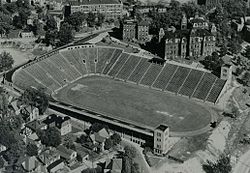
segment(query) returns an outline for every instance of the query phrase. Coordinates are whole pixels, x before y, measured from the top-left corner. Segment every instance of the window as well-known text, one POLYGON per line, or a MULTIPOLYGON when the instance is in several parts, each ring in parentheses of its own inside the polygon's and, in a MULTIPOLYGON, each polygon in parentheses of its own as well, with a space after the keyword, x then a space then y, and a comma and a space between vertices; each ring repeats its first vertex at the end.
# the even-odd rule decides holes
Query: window
POLYGON ((85 60, 84 59, 82 60, 85 65, 85 60))
POLYGON ((161 137, 161 133, 157 132, 157 136, 161 137))

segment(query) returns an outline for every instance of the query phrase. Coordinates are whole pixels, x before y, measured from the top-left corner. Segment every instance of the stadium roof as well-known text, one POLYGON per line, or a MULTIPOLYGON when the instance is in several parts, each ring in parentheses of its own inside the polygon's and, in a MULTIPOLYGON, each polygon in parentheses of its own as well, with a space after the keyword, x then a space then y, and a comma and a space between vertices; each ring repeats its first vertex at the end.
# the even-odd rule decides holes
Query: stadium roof
POLYGON ((88 5, 103 4, 120 4, 119 0, 80 0, 78 1, 70 1, 69 4, 75 6, 84 5, 88 5))

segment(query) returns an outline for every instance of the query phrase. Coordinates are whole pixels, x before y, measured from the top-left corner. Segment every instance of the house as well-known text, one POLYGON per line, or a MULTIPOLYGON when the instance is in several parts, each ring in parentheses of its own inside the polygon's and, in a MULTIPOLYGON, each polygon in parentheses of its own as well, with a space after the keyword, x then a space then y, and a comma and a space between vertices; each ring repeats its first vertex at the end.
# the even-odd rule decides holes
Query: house
POLYGON ((86 148, 85 148, 81 145, 77 143, 75 145, 75 149, 77 153, 81 158, 82 163, 84 160, 88 160, 89 159, 89 155, 86 151, 86 148))
POLYGON ((77 154, 77 152, 71 149, 64 147, 66 146, 60 145, 57 147, 57 151, 62 159, 66 160, 66 162, 71 164, 72 163, 75 161, 77 154))
POLYGON ((107 128, 103 128, 97 132, 94 133, 89 136, 91 140, 93 143, 93 144, 97 144, 102 147, 100 147, 101 151, 105 150, 104 149, 104 146, 105 140, 109 138, 110 137, 109 132, 105 129, 107 128))
POLYGON ((36 120, 26 123, 24 129, 22 130, 22 134, 26 136, 28 136, 35 132, 37 132, 39 130, 45 130, 47 128, 46 124, 45 124, 42 122, 38 120, 36 120))
POLYGON ((0 145, 0 153, 7 150, 7 147, 1 144, 0 145))
POLYGON ((24 122, 28 122, 36 120, 39 116, 39 110, 38 108, 33 106, 28 105, 26 106, 21 106, 20 112, 23 116, 23 119, 26 121, 24 122))
POLYGON ((38 148, 38 153, 39 153, 42 151, 40 150, 42 145, 41 142, 41 141, 36 132, 33 133, 25 138, 27 140, 25 141, 27 144, 30 143, 36 145, 38 148))
POLYGON ((44 164, 42 165, 48 166, 54 162, 60 159, 60 156, 58 152, 54 149, 46 149, 46 150, 41 152, 38 157, 38 159, 44 164))
POLYGON ((112 160, 111 164, 112 162, 111 173, 121 173, 122 171, 122 158, 116 158, 112 159, 112 160))
POLYGON ((33 172, 35 171, 40 172, 40 166, 39 162, 35 156, 30 156, 32 157, 26 157, 24 161, 22 162, 22 166, 25 171, 28 172, 33 172))
POLYGON ((61 159, 58 160, 50 164, 47 168, 47 169, 49 173, 54 173, 58 172, 58 171, 63 169, 65 165, 63 160, 61 159))
POLYGON ((59 116, 54 114, 50 115, 49 115, 46 120, 42 121, 47 125, 48 129, 50 127, 55 127, 60 131, 61 135, 65 135, 71 132, 72 130, 71 121, 70 117, 66 116, 66 117, 59 116))
POLYGON ((21 33, 21 37, 24 38, 33 38, 34 36, 33 32, 27 31, 22 31, 21 33))

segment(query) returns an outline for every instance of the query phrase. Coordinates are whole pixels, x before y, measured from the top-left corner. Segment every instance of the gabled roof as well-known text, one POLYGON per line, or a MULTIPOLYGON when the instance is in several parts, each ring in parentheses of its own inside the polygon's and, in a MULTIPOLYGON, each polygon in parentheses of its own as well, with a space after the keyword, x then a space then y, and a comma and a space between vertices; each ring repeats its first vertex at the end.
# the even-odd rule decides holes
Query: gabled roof
POLYGON ((50 160, 54 160, 54 159, 59 157, 59 154, 54 150, 46 149, 48 150, 46 150, 39 154, 39 156, 38 156, 42 163, 47 164, 48 164, 52 161, 50 160))
POLYGON ((46 126, 47 125, 42 122, 37 120, 34 120, 34 121, 27 123, 25 126, 33 130, 33 131, 37 131, 37 130, 41 129, 41 128, 46 126))
POLYGON ((196 36, 200 37, 207 36, 212 36, 212 35, 208 30, 204 29, 193 29, 191 32, 190 36, 196 36))
POLYGON ((122 169, 122 159, 120 158, 114 158, 112 161, 112 169, 111 167, 112 171, 113 172, 120 172, 122 169))
POLYGON ((36 167, 37 169, 37 167, 39 163, 35 156, 31 156, 33 157, 26 157, 23 163, 22 164, 23 168, 28 171, 34 170, 36 167))
POLYGON ((70 159, 70 157, 73 153, 77 152, 71 149, 69 149, 62 145, 59 145, 57 148, 57 150, 60 155, 61 156, 66 159, 70 159))
POLYGON ((108 132, 105 128, 103 128, 97 132, 94 133, 90 135, 91 140, 94 141, 101 143, 105 141, 106 139, 110 137, 109 133, 108 132))
POLYGON ((66 116, 67 117, 63 117, 53 114, 52 114, 48 116, 47 119, 43 121, 44 123, 48 125, 52 123, 55 123, 58 128, 61 128, 62 127, 62 123, 64 123, 66 121, 70 120, 70 117, 66 116))
POLYGON ((48 171, 49 171, 59 165, 62 164, 64 165, 64 161, 61 159, 58 160, 52 163, 47 167, 48 171))

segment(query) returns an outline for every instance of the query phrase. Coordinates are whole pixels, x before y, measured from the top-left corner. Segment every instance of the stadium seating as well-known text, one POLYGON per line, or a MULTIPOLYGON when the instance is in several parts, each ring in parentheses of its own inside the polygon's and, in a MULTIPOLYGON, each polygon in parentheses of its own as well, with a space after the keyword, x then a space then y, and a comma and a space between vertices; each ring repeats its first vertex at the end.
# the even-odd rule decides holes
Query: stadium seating
POLYGON ((79 57, 80 57, 82 62, 85 64, 88 74, 92 73, 91 72, 91 68, 89 67, 91 67, 90 63, 89 58, 86 53, 86 49, 77 49, 78 53, 79 53, 79 57))
POLYGON ((151 86, 156 89, 165 90, 182 95, 195 98, 213 103, 215 103, 224 86, 226 81, 218 78, 212 74, 198 70, 167 63, 163 66, 149 62, 149 59, 123 52, 121 49, 109 47, 93 47, 89 48, 77 48, 69 50, 63 50, 58 53, 53 53, 45 59, 40 59, 40 61, 34 62, 27 66, 17 71, 13 77, 14 84, 23 88, 32 86, 36 88, 46 88, 48 93, 50 94, 54 91, 79 78, 80 77, 95 73, 102 74, 128 81, 147 86, 151 86))
POLYGON ((148 63, 148 59, 142 58, 138 65, 131 75, 128 80, 132 82, 138 83, 151 64, 149 61, 148 63))
POLYGON ((71 65, 75 66, 75 68, 82 74, 80 75, 85 75, 87 74, 87 70, 85 64, 84 65, 81 59, 77 50, 71 50, 69 51, 64 51, 60 52, 64 57, 71 65), (78 57, 77 55, 78 53, 78 57))
POLYGON ((53 76, 53 79, 59 82, 61 86, 64 86, 67 82, 65 81, 71 81, 69 77, 64 74, 65 73, 58 68, 52 64, 47 61, 45 60, 47 59, 43 60, 37 63, 37 64, 41 66, 41 68, 45 70, 52 78, 53 76))
POLYGON ((118 59, 122 52, 122 50, 118 49, 117 48, 114 52, 114 53, 112 57, 107 63, 103 71, 103 74, 107 74, 111 68, 117 60, 118 59))
POLYGON ((64 70, 66 74, 70 76, 70 78, 72 78, 74 80, 81 76, 79 73, 80 72, 77 72, 75 68, 71 66, 70 65, 60 54, 57 54, 53 55, 49 58, 47 59, 57 65, 58 67, 64 70))
POLYGON ((113 67, 108 74, 109 75, 115 77, 121 68, 129 58, 129 55, 125 53, 122 53, 117 61, 113 67))
POLYGON ((179 67, 172 78, 169 82, 166 88, 166 90, 171 91, 169 92, 177 93, 185 80, 190 71, 190 69, 185 67, 179 67))
POLYGON ((198 85, 197 89, 196 90, 193 95, 193 97, 198 99, 203 100, 205 99, 210 90, 213 85, 214 81, 215 82, 216 78, 213 74, 209 73, 206 73, 203 77, 199 84, 198 85))
POLYGON ((84 49, 80 49, 80 52, 83 53, 88 60, 87 61, 88 65, 90 70, 89 73, 95 73, 96 69, 95 71, 95 60, 97 63, 97 48, 86 48, 84 49))
POLYGON ((187 78, 185 82, 181 88, 179 92, 179 94, 184 95, 190 97, 194 91, 196 87, 196 86, 199 82, 200 81, 202 76, 203 76, 204 72, 197 70, 192 70, 187 78))
POLYGON ((42 87, 41 84, 38 83, 33 77, 23 70, 22 70, 20 71, 18 72, 20 73, 16 73, 13 77, 15 78, 13 80, 15 85, 20 86, 20 88, 24 89, 28 87, 32 86, 36 88, 40 87, 40 88, 42 87))
POLYGON ((163 67, 162 65, 154 64, 153 63, 143 77, 140 83, 140 84, 148 86, 151 86, 156 79, 158 75, 161 71, 161 70, 163 67))
POLYGON ((60 87, 60 85, 53 79, 49 76, 48 76, 46 71, 44 71, 37 63, 35 64, 34 64, 25 68, 24 70, 35 78, 42 83, 48 87, 50 87, 52 89, 56 89, 60 87))
POLYGON ((139 62, 141 58, 141 57, 131 55, 122 68, 116 77, 121 79, 126 80, 136 67, 139 62))
POLYGON ((98 48, 98 61, 96 65, 96 73, 97 73, 101 74, 107 62, 108 61, 110 60, 114 52, 114 49, 108 48, 98 48))
POLYGON ((215 103, 218 97, 226 82, 227 81, 218 78, 214 84, 206 100, 207 101, 214 103, 215 103))
POLYGON ((165 88, 172 76, 175 72, 178 66, 170 64, 166 64, 164 68, 161 73, 156 80, 153 85, 153 87, 163 90, 165 89, 165 88))

